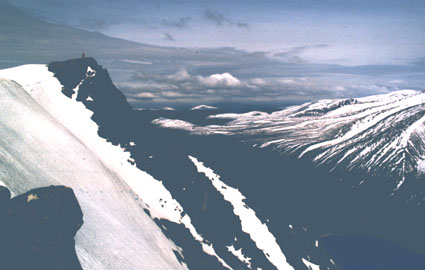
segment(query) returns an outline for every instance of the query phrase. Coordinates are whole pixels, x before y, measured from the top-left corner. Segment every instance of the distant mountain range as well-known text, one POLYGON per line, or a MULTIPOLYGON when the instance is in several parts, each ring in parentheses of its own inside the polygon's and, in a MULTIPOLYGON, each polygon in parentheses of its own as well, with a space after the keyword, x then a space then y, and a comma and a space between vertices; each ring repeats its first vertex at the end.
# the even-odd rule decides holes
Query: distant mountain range
MULTIPOLYGON (((221 114, 208 116, 213 119, 228 119, 229 123, 225 125, 197 126, 187 123, 174 120, 160 119, 154 121, 161 126, 188 129, 193 133, 202 134, 224 134, 234 136, 241 136, 255 147, 269 148, 285 154, 294 154, 300 158, 307 157, 317 166, 323 166, 332 171, 360 171, 373 175, 383 175, 394 180, 393 189, 397 190, 401 188, 407 178, 423 175, 425 167, 425 92, 410 90, 403 90, 387 94, 355 99, 323 100, 290 107, 286 109, 270 113, 258 112, 251 112, 243 114, 221 114)), ((365 180, 359 180, 358 184, 362 184, 365 180)))

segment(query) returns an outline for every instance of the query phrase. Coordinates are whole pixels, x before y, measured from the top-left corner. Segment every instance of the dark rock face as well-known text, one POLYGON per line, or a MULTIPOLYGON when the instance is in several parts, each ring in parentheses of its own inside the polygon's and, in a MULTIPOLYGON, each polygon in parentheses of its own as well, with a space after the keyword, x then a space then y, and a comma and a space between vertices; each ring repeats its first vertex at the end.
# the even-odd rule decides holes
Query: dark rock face
POLYGON ((127 103, 125 95, 118 90, 113 84, 106 69, 104 69, 92 58, 88 57, 59 62, 54 62, 49 64, 48 69, 55 74, 63 86, 62 92, 70 98, 78 91, 76 99, 84 104, 87 108, 93 112, 92 120, 99 125, 99 135, 115 144, 122 143, 122 130, 129 128, 126 126, 130 121, 123 121, 123 119, 129 120, 132 116, 132 107, 127 103))
POLYGON ((72 189, 62 186, 51 186, 31 190, 10 200, 6 199, 9 191, 5 187, 0 187, 0 269, 17 270, 25 269, 56 270, 60 269, 67 270, 82 269, 76 254, 74 236, 83 223, 83 215, 81 209, 72 189))
POLYGON ((10 192, 6 187, 0 186, 0 205, 2 205, 9 201, 11 197, 11 193, 10 192))

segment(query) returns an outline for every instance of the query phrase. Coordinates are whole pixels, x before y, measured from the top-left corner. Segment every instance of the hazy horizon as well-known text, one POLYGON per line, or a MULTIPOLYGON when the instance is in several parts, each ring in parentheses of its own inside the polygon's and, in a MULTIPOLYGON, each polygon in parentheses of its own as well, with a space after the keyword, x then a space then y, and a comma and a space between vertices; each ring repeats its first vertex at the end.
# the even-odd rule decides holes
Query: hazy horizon
POLYGON ((424 90, 425 81, 425 37, 422 33, 425 25, 425 3, 411 0, 401 3, 394 1, 309 1, 269 1, 265 4, 254 1, 214 1, 144 1, 126 0, 119 3, 108 1, 89 1, 74 0, 65 2, 56 1, 0 0, 4 14, 0 31, 0 38, 4 40, 0 60, 3 67, 33 62, 47 62, 80 56, 82 51, 95 58, 108 69, 114 82, 127 96, 134 106, 169 104, 169 105, 212 104, 231 102, 254 104, 291 104, 326 98, 358 97, 386 93, 402 89, 424 90), (9 5, 15 6, 11 13, 9 5), (122 39, 108 39, 107 36, 122 39))

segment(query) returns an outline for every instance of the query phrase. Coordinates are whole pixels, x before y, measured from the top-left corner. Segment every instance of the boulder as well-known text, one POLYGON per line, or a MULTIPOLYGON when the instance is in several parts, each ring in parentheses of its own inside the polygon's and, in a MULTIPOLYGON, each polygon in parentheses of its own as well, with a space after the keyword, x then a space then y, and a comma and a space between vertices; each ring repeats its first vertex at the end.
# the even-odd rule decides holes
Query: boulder
POLYGON ((3 205, 0 209, 0 269, 18 270, 22 269, 65 270, 82 269, 75 251, 75 238, 76 233, 83 223, 83 214, 72 189, 64 186, 50 186, 48 187, 34 189, 15 197, 10 200, 6 200, 10 192, 4 188, 0 188, 0 200, 3 205))

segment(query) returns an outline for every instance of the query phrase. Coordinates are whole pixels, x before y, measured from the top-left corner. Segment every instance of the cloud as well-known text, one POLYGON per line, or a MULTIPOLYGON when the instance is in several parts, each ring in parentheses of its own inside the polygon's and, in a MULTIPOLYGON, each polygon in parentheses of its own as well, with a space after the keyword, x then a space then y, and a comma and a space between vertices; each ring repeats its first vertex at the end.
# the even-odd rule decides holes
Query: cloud
POLYGON ((175 73, 170 75, 166 75, 166 78, 173 81, 183 81, 188 80, 192 77, 191 76, 188 72, 188 71, 184 69, 181 69, 175 73))
POLYGON ((305 59, 303 59, 301 55, 306 52, 311 50, 318 49, 324 49, 330 47, 328 44, 314 44, 316 45, 304 46, 299 46, 291 48, 283 52, 275 53, 274 52, 273 56, 285 62, 292 63, 306 63, 305 59))
POLYGON ((165 18, 161 21, 162 25, 172 28, 180 28, 180 29, 188 27, 188 24, 191 19, 191 17, 182 17, 176 20, 172 20, 168 18, 165 18))
POLYGON ((168 33, 164 33, 163 39, 169 41, 175 41, 174 37, 170 34, 168 33))
POLYGON ((232 88, 240 87, 244 85, 239 79, 227 72, 223 73, 212 74, 208 76, 196 75, 197 76, 191 75, 186 69, 180 69, 175 73, 154 78, 157 82, 159 81, 171 83, 178 84, 178 87, 184 87, 187 89, 193 89, 216 88, 225 88, 229 89, 232 88))
POLYGON ((358 97, 386 93, 404 88, 404 85, 388 84, 388 77, 382 77, 380 81, 375 77, 355 74, 311 73, 304 76, 294 75, 290 76, 286 75, 257 77, 247 76, 241 77, 233 75, 229 72, 221 72, 204 75, 193 73, 184 68, 181 68, 172 73, 159 75, 150 75, 140 72, 134 75, 132 90, 124 89, 131 100, 146 101, 149 97, 151 102, 158 104, 170 104, 174 102, 190 104, 204 103, 211 104, 220 102, 271 103, 292 104, 327 98, 337 98, 358 97), (140 96, 140 92, 146 93, 140 96))
POLYGON ((336 86, 335 85, 333 89, 336 91, 344 91, 347 89, 343 86, 339 85, 336 86))
MULTIPOLYGON (((299 102, 323 98, 354 97, 407 88, 416 89, 423 89, 425 85, 425 58, 419 58, 409 64, 364 66, 344 66, 333 64, 322 65, 315 63, 305 63, 304 57, 319 50, 327 50, 328 44, 315 44, 290 48, 271 55, 266 52, 249 52, 229 47, 224 48, 200 49, 162 47, 142 44, 109 38, 105 36, 81 31, 76 31, 63 25, 50 25, 15 12, 0 8, 1 18, 8 23, 2 34, 8 42, 0 43, 0 66, 7 67, 14 65, 3 61, 21 61, 25 63, 48 63, 52 61, 75 57, 77 52, 85 51, 87 55, 95 57, 99 63, 109 70, 114 81, 131 100, 158 102, 189 102, 194 100, 204 103, 211 101, 269 102, 288 101, 299 102), (135 69, 143 69, 143 72, 134 72, 135 69), (25 22, 26 28, 20 25, 25 22)), ((226 17, 224 11, 205 10, 204 18, 217 25, 237 27, 238 22, 242 28, 244 23, 226 17)), ((192 21, 178 18, 173 20, 169 19, 163 23, 173 28, 155 32, 154 37, 166 38, 165 32, 172 36, 172 30, 179 31, 178 27, 185 27, 192 21)), ((112 19, 85 21, 87 27, 106 27, 112 19)), ((152 22, 158 29, 168 29, 161 22, 162 16, 152 22)))
MULTIPOLYGON (((180 50, 178 54, 193 55, 193 57, 183 62, 177 62, 175 57, 168 54, 167 61, 161 69, 151 69, 151 65, 146 67, 143 72, 136 72, 131 79, 132 90, 123 89, 128 96, 137 101, 137 92, 147 92, 155 95, 150 104, 171 104, 177 102, 181 104, 213 104, 221 102, 268 103, 292 104, 327 98, 337 98, 358 97, 389 92, 406 88, 419 89, 425 82, 418 74, 415 80, 410 79, 403 82, 394 80, 401 78, 402 70, 388 69, 397 73, 376 74, 375 68, 366 66, 350 67, 329 65, 279 62, 262 52, 252 53, 236 50, 232 48, 218 48, 208 50, 201 50, 197 53, 189 54, 180 50), (377 76, 369 76, 373 73, 377 76)), ((317 45, 297 47, 287 50, 293 53, 307 51, 311 48, 319 49, 329 47, 323 43, 317 45)))
POLYGON ((162 97, 164 97, 168 99, 176 99, 184 97, 185 95, 177 91, 165 91, 160 93, 162 97))
POLYGON ((416 59, 412 62, 413 65, 422 66, 420 67, 425 67, 425 57, 421 57, 416 59))
POLYGON ((204 15, 206 19, 214 23, 219 26, 223 26, 225 22, 226 23, 229 23, 230 21, 229 19, 225 18, 223 14, 219 13, 219 12, 208 9, 207 9, 204 11, 204 15))
POLYGON ((189 85, 193 88, 200 87, 218 88, 223 87, 231 88, 243 86, 243 83, 237 78, 231 74, 227 72, 222 73, 212 74, 208 76, 196 75, 192 75, 185 69, 181 68, 176 72, 171 74, 163 75, 149 75, 143 72, 139 71, 134 74, 133 79, 140 81, 162 83, 171 83, 179 86, 184 85, 187 89, 189 85))
POLYGON ((263 86, 267 85, 267 83, 264 79, 260 78, 254 78, 250 80, 250 84, 257 86, 263 86))
POLYGON ((236 26, 238 27, 245 28, 249 28, 250 25, 247 23, 238 21, 237 23, 236 21, 236 26))
POLYGON ((240 22, 240 21, 235 22, 221 13, 217 11, 209 9, 205 9, 204 12, 204 17, 206 20, 211 22, 219 26, 229 25, 234 26, 241 28, 249 28, 249 24, 244 22, 240 22))
POLYGON ((134 100, 138 99, 143 100, 149 99, 156 101, 189 100, 201 100, 205 98, 218 100, 221 99, 221 95, 231 95, 232 92, 239 96, 238 91, 243 92, 243 88, 249 88, 256 87, 240 80, 228 72, 211 74, 207 76, 197 75, 192 75, 185 68, 181 68, 174 73, 161 75, 150 75, 143 72, 135 72, 132 82, 124 83, 118 86, 125 91, 127 95, 134 100), (140 95, 140 91, 145 94, 140 95))
POLYGON ((119 24, 117 23, 119 22, 112 20, 107 20, 100 18, 83 18, 77 23, 76 27, 93 31, 93 30, 97 31, 101 31, 109 29, 111 26, 119 24))
POLYGON ((140 92, 142 93, 138 93, 133 97, 137 97, 138 99, 145 100, 152 100, 157 97, 155 94, 148 92, 140 92))
POLYGON ((213 102, 228 101, 243 101, 247 102, 260 101, 265 101, 267 102, 285 99, 289 96, 293 99, 305 99, 325 93, 335 92, 332 84, 327 85, 319 80, 308 80, 302 77, 292 78, 283 77, 273 78, 254 78, 240 79, 228 72, 218 73, 211 74, 207 76, 190 74, 186 69, 181 68, 174 73, 161 75, 149 75, 139 72, 134 75, 134 79, 138 82, 133 85, 133 91, 127 91, 127 95, 134 99, 141 99, 152 98, 152 100, 157 102, 176 101, 196 102, 197 101, 213 102), (146 93, 152 93, 152 95, 141 95, 137 93, 137 89, 146 93))
POLYGON ((205 77, 199 76, 198 78, 201 84, 204 84, 205 86, 214 87, 236 87, 241 85, 241 81, 233 76, 229 73, 225 72, 227 73, 218 74, 214 74, 207 77, 205 77))

